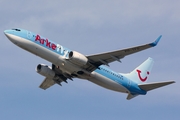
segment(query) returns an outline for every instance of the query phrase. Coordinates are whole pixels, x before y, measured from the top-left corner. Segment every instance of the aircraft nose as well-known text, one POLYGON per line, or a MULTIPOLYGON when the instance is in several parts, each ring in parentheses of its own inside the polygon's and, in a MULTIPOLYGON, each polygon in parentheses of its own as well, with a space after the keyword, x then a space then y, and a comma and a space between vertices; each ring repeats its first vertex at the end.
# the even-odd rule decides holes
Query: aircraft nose
POLYGON ((11 31, 9 30, 5 30, 4 33, 9 40, 11 40, 11 31))
POLYGON ((8 39, 10 36, 9 35, 10 31, 9 30, 5 30, 4 33, 8 39))
POLYGON ((9 40, 14 43, 16 42, 15 38, 14 40, 13 31, 11 30, 5 30, 4 33, 9 40))
POLYGON ((4 33, 7 37, 8 30, 5 30, 4 33))

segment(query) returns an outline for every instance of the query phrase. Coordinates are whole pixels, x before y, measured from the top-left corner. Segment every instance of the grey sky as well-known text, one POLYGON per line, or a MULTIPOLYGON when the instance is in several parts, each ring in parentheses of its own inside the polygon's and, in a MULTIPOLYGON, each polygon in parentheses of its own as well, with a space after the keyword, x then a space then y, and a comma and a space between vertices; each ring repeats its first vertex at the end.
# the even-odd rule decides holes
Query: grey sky
POLYGON ((26 1, 20 0, 13 1, 7 0, 0 0, 0 29, 1 33, 0 37, 1 41, 0 53, 1 57, 0 62, 1 73, 0 78, 1 82, 0 87, 0 110, 1 112, 0 119, 14 119, 23 120, 42 119, 46 120, 53 119, 80 120, 78 119, 94 120, 125 119, 129 120, 136 119, 143 120, 162 119, 166 120, 173 119, 179 119, 180 104, 179 81, 179 77, 180 59, 179 55, 180 51, 179 46, 180 32, 180 1, 176 0, 153 0, 149 1, 139 0, 134 1, 112 0, 90 0, 86 1, 80 0, 68 0, 64 1, 60 0, 49 1, 37 0, 26 1), (145 96, 139 96, 129 101, 126 100, 126 95, 121 93, 110 91, 84 80, 76 79, 66 84, 64 82, 62 87, 56 85, 45 91, 38 88, 44 78, 35 72, 35 68, 39 63, 52 64, 17 47, 8 40, 3 33, 4 30, 16 27, 26 29, 39 34, 71 49, 76 50, 86 55, 109 51, 134 46, 151 42, 155 40, 160 35, 164 35, 157 47, 123 58, 121 63, 115 62, 110 65, 112 69, 118 72, 129 72, 149 57, 154 58, 155 62, 150 78, 148 82, 175 80, 176 83, 157 90, 151 91, 145 96))

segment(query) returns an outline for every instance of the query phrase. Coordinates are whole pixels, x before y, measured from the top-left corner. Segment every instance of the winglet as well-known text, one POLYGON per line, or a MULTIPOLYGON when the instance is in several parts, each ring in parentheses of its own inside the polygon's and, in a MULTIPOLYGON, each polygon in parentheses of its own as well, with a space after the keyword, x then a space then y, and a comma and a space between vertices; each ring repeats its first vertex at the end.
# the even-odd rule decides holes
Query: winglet
POLYGON ((161 34, 154 42, 149 44, 149 45, 153 47, 157 45, 160 40, 162 36, 161 34))

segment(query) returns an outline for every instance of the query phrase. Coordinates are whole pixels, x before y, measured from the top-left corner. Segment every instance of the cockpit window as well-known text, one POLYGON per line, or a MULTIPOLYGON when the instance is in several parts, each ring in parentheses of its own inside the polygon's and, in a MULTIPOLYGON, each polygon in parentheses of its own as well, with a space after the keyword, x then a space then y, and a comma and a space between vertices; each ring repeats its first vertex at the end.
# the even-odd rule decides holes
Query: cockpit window
POLYGON ((11 29, 17 31, 22 31, 19 29, 11 29))

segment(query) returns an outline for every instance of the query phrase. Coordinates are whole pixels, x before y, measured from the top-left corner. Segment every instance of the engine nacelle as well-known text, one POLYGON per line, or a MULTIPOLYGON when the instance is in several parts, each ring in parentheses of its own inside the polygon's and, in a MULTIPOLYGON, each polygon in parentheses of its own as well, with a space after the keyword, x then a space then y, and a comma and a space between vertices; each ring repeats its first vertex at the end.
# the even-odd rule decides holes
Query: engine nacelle
POLYGON ((87 57, 86 57, 82 54, 75 51, 71 51, 69 54, 69 59, 71 62, 80 66, 82 66, 86 65, 88 61, 87 57))
POLYGON ((52 79, 55 77, 55 73, 51 68, 51 67, 43 64, 39 64, 36 69, 37 73, 41 74, 41 75, 46 77, 52 79))

